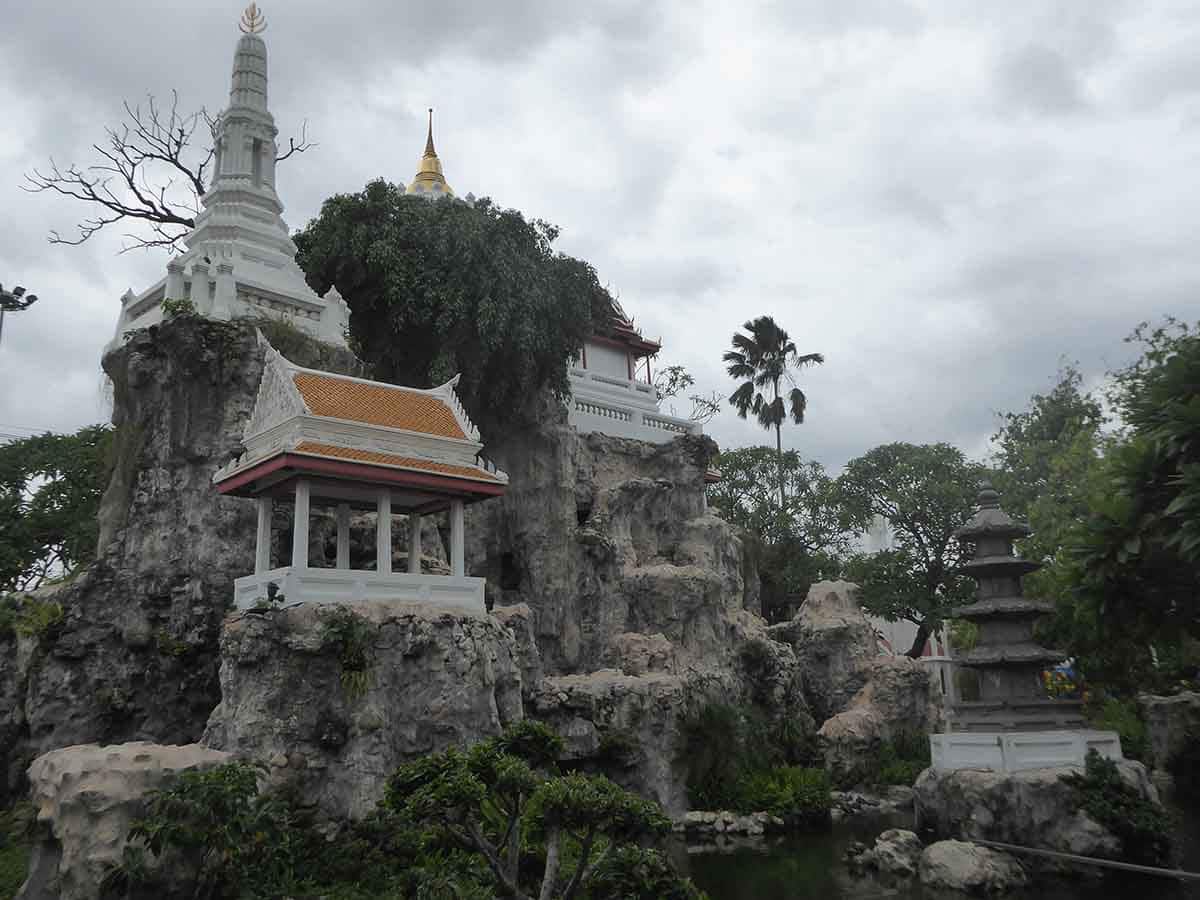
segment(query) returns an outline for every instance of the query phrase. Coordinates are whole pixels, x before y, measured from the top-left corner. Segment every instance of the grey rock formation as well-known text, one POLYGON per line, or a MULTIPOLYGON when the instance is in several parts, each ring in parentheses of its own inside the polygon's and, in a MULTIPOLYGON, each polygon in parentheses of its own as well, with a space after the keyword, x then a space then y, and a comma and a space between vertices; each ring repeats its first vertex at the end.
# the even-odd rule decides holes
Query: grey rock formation
POLYGON ((999 894, 1025 886, 1028 880, 1019 863, 1009 855, 964 841, 946 840, 930 845, 921 855, 919 866, 920 880, 924 886, 974 894, 999 894))
POLYGON ((772 639, 792 645, 803 672, 806 697, 816 721, 823 721, 846 708, 866 682, 868 664, 878 656, 878 639, 857 601, 858 586, 844 581, 822 581, 811 586, 805 601, 794 619, 769 627, 768 634, 772 639))
MULTIPOLYGON (((1080 771, 1079 767, 1061 767, 1010 773, 970 770, 939 772, 929 769, 922 773, 915 786, 919 825, 945 837, 960 837, 998 841, 1091 856, 1111 857, 1120 853, 1120 841, 1080 809, 1074 789, 1060 779, 1067 772, 1080 771)), ((1144 796, 1158 803, 1158 795, 1142 764, 1132 761, 1117 762, 1120 774, 1144 796)))
POLYGON ((80 745, 52 751, 37 758, 29 768, 31 796, 44 837, 35 845, 29 876, 17 900, 95 900, 101 896, 101 882, 108 868, 121 860, 130 825, 144 813, 146 796, 151 791, 168 786, 175 776, 186 771, 204 771, 229 760, 227 754, 197 745, 169 746, 137 742, 116 746, 80 745))
POLYGON ((1200 692, 1182 692, 1174 696, 1138 695, 1138 705, 1146 723, 1150 744, 1153 768, 1164 769, 1172 757, 1181 750, 1189 738, 1200 740, 1200 692))
POLYGON ((686 785, 686 764, 679 759, 681 714, 691 705, 726 699, 739 690, 732 676, 696 676, 689 678, 663 673, 630 676, 616 670, 602 670, 587 674, 546 677, 528 706, 530 715, 553 726, 567 740, 566 759, 594 764, 624 786, 658 801, 670 815, 681 815, 687 808, 686 785))
POLYGON ((728 620, 743 607, 742 548, 731 526, 704 510, 704 474, 716 448, 711 439, 692 435, 660 446, 593 433, 581 436, 567 425, 561 407, 546 408, 540 425, 489 441, 488 453, 511 477, 505 497, 468 509, 468 565, 473 575, 485 575, 502 597, 525 600, 533 610, 538 647, 548 674, 580 673, 624 664, 623 651, 645 657, 644 647, 635 650, 623 635, 658 635, 661 639, 643 663, 668 672, 695 665, 707 668, 731 666, 736 650, 728 639, 728 620))
POLYGON ((915 660, 904 657, 877 657, 864 664, 860 671, 866 682, 844 710, 826 720, 818 732, 818 740, 825 758, 826 767, 836 781, 852 780, 865 757, 876 751, 883 741, 892 740, 903 732, 922 734, 936 730, 939 723, 940 707, 930 673, 915 660))
POLYGON ((515 633, 493 618, 418 606, 370 601, 337 608, 305 605, 264 613, 248 612, 229 617, 221 641, 221 701, 211 715, 203 743, 238 755, 270 762, 272 781, 290 783, 328 815, 360 817, 374 809, 393 770, 416 756, 496 735, 507 724, 522 719, 522 661, 515 633))
POLYGON ((900 878, 916 876, 924 847, 918 836, 910 830, 896 828, 884 831, 876 839, 874 846, 855 857, 855 868, 871 868, 882 874, 900 878))
MULTIPOLYGON (((8 774, 0 795, 18 791, 25 763, 47 749, 92 741, 115 742, 149 737, 165 743, 183 744, 198 739, 218 698, 217 649, 219 631, 236 577, 253 569, 253 506, 217 494, 211 487, 212 472, 235 456, 257 389, 263 363, 254 326, 183 317, 132 334, 125 344, 105 357, 104 369, 113 382, 116 463, 100 509, 99 560, 52 597, 65 609, 64 623, 0 666, 0 696, 17 700, 0 722, 0 771, 8 774)), ((305 340, 292 347, 297 362, 358 371, 352 355, 305 340)), ((10 654, 0 643, 0 657, 10 654)))

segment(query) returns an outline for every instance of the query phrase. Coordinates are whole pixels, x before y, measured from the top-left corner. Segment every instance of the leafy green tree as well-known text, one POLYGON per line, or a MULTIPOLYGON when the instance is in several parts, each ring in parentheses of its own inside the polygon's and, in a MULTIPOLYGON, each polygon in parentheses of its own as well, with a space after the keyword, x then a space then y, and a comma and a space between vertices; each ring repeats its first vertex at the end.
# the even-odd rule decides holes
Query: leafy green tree
POLYGON ((742 382, 728 399, 742 419, 752 412, 761 426, 775 431, 778 462, 778 483, 781 508, 786 502, 784 466, 780 427, 789 417, 796 424, 803 423, 807 401, 806 394, 795 385, 791 370, 825 362, 820 353, 799 354, 788 334, 769 316, 761 316, 742 325, 748 333, 736 332, 732 338, 732 349, 724 354, 728 375, 742 382), (784 390, 784 381, 792 387, 784 390))
MULTIPOLYGON (((415 823, 434 829, 458 847, 482 855, 502 894, 520 900, 569 900, 591 894, 597 877, 614 878, 609 862, 615 853, 629 857, 643 837, 668 832, 670 823, 655 804, 629 793, 601 776, 578 774, 557 775, 552 766, 562 749, 562 740, 544 725, 528 722, 513 726, 500 738, 482 742, 465 751, 452 748, 399 768, 389 784, 386 805, 415 823), (522 867, 530 850, 529 840, 539 838, 545 855, 540 877, 522 867)), ((665 876, 657 862, 638 856, 659 891, 665 876)), ((701 895, 676 876, 671 882, 675 896, 698 899, 701 895)), ((628 889, 622 896, 651 899, 650 886, 644 883, 636 890, 628 889)))
POLYGON ((842 506, 833 481, 818 462, 803 460, 795 450, 782 454, 786 501, 781 509, 778 491, 773 485, 777 480, 779 460, 775 450, 761 445, 722 452, 713 464, 722 471, 722 480, 707 487, 710 506, 727 521, 738 527, 749 541, 762 586, 762 609, 769 619, 787 607, 787 598, 804 594, 813 582, 839 575, 851 544, 852 526, 842 506))
POLYGON ((1047 563, 1045 569, 1025 578, 1025 591, 1031 595, 1054 600, 1062 594, 1062 578, 1058 558, 1067 534, 1087 515, 1090 489, 1099 469, 1108 440, 1102 431, 1107 420, 1096 397, 1082 390, 1082 376, 1072 364, 1059 371, 1057 382, 1048 394, 1034 394, 1026 410, 1005 414, 993 439, 995 450, 992 461, 994 484, 1001 493, 1004 509, 1017 518, 1027 520, 1035 533, 1020 543, 1021 555, 1047 563))
POLYGON ((466 408, 484 431, 533 415, 533 400, 547 387, 562 399, 569 393, 568 365, 596 324, 608 322, 613 302, 589 264, 554 251, 558 228, 541 220, 527 220, 516 210, 501 210, 486 199, 470 204, 453 201, 434 202, 406 195, 403 188, 377 179, 358 193, 337 195, 325 201, 319 216, 297 235, 298 261, 318 294, 335 285, 352 310, 351 341, 380 380, 430 387, 462 373, 458 389, 466 408))
POLYGON ((885 444, 848 463, 838 482, 838 491, 849 515, 863 528, 877 516, 888 522, 894 536, 894 547, 874 554, 857 556, 848 566, 848 575, 861 585, 860 600, 869 611, 891 621, 903 619, 917 624, 917 633, 908 656, 919 657, 929 637, 956 606, 970 601, 974 583, 960 572, 967 553, 953 534, 972 514, 985 468, 967 461, 959 449, 944 443, 919 445, 904 443, 885 444))
POLYGON ((1132 365, 1114 375, 1110 400, 1127 428, 1110 449, 1089 496, 1089 515, 1066 537, 1071 565, 1065 576, 1071 646, 1089 677, 1133 689, 1144 687, 1178 666, 1200 635, 1200 390, 1200 334, 1170 319, 1155 330, 1141 325, 1131 338, 1142 345, 1143 355, 1132 365))
POLYGON ((97 536, 96 515, 105 485, 112 432, 107 426, 90 426, 70 435, 45 434, 0 445, 0 592, 33 590, 49 578, 69 574, 95 556, 97 536))

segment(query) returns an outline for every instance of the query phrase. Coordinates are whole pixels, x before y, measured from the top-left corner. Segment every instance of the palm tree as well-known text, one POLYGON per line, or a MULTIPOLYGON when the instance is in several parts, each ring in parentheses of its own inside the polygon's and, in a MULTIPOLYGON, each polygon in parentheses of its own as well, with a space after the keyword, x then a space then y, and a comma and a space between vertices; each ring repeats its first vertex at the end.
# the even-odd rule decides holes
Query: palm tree
POLYGON ((787 333, 769 316, 761 316, 742 325, 748 333, 736 332, 732 338, 733 349, 724 354, 728 374, 735 379, 745 379, 728 399, 743 419, 752 411, 763 428, 775 430, 776 438, 781 510, 786 503, 781 435, 781 425, 789 416, 797 424, 803 423, 806 406, 806 396, 795 384, 789 369, 824 363, 823 355, 818 353, 800 355, 787 333), (785 378, 790 386, 786 402, 781 392, 781 383, 785 378), (763 391, 769 388, 771 397, 765 396, 763 391))

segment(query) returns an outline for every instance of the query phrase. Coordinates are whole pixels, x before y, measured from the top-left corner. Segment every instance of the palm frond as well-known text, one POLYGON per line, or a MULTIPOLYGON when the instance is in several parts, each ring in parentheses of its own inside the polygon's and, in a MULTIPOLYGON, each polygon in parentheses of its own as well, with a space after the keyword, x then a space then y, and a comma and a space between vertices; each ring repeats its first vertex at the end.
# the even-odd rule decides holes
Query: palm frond
POLYGON ((797 424, 803 423, 807 403, 805 394, 798 388, 793 388, 788 395, 791 418, 797 424))

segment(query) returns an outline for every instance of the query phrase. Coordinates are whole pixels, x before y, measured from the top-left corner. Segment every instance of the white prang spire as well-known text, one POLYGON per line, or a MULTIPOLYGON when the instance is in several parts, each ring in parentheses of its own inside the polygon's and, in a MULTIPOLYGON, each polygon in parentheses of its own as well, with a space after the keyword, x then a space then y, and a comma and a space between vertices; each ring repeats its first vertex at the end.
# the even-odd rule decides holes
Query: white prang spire
POLYGON ((120 343, 125 332, 160 322, 162 300, 189 300, 200 315, 216 319, 267 316, 283 318, 324 341, 344 347, 349 315, 348 307, 336 292, 320 298, 312 291, 295 260, 297 249, 281 216, 284 207, 276 192, 277 129, 268 105, 268 55, 262 33, 266 20, 254 2, 244 12, 233 62, 228 107, 219 115, 214 136, 213 176, 192 231, 182 239, 188 250, 168 264, 168 276, 123 306, 112 347, 120 343))

